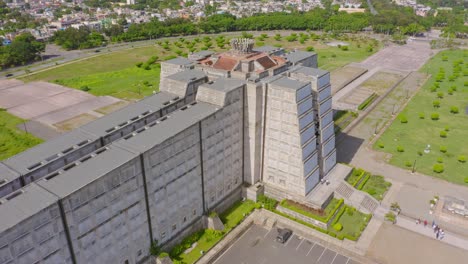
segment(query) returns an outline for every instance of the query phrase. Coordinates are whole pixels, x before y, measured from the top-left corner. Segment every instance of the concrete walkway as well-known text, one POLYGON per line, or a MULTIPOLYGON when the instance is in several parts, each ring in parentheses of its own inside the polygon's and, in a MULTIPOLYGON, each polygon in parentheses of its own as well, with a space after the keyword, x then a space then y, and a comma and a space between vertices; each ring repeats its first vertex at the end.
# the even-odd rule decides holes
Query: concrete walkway
MULTIPOLYGON (((417 225, 414 220, 402 216, 398 216, 397 219, 396 225, 400 227, 404 228, 413 232, 415 232, 431 238, 436 239, 435 234, 432 228, 432 223, 430 223, 425 227, 423 223, 417 225)), ((456 235, 445 230, 444 231, 445 235, 443 239, 438 241, 442 242, 440 243, 445 243, 468 251, 468 239, 463 238, 456 235)))

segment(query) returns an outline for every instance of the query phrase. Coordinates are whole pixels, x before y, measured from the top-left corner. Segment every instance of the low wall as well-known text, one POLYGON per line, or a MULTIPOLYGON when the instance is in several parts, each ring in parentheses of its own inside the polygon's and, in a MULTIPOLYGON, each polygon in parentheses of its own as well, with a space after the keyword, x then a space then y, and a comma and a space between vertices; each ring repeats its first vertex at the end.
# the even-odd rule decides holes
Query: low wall
POLYGON ((317 220, 306 216, 302 214, 296 212, 292 210, 285 208, 280 205, 278 205, 276 209, 277 210, 280 212, 290 216, 297 219, 313 225, 319 227, 323 229, 327 229, 328 228, 328 224, 317 220))

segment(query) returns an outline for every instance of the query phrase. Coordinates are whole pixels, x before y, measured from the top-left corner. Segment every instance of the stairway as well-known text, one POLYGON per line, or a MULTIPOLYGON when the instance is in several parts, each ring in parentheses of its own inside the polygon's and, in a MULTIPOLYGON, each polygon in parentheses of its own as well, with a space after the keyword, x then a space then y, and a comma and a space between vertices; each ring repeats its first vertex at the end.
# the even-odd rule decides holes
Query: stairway
POLYGON ((344 183, 345 182, 341 182, 336 191, 338 195, 345 199, 349 199, 353 193, 354 193, 355 189, 349 185, 344 183))
POLYGON ((374 211, 378 208, 379 204, 375 199, 372 199, 368 196, 370 195, 365 195, 362 200, 361 202, 361 206, 369 211, 369 212, 374 213, 374 211))

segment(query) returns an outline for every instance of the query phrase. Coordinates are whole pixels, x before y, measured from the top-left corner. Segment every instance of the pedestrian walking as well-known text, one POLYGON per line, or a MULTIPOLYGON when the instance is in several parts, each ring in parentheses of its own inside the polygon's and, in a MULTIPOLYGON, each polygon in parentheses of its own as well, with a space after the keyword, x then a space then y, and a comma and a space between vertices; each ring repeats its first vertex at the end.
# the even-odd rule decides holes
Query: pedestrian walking
POLYGON ((440 234, 438 230, 435 234, 437 240, 438 238, 439 240, 439 234, 440 234))
POLYGON ((428 222, 426 221, 428 220, 424 220, 424 226, 426 227, 428 222))

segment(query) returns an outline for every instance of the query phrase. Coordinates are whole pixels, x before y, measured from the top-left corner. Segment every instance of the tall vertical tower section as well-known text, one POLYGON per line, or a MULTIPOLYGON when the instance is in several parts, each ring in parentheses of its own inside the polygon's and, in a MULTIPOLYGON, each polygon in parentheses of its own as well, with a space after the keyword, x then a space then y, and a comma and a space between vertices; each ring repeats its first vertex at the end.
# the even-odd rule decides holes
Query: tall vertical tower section
POLYGON ((290 69, 290 77, 296 79, 303 81, 309 81, 311 85, 316 125, 317 148, 318 150, 320 173, 320 178, 322 178, 336 165, 336 159, 335 138, 333 117, 331 88, 330 81, 330 73, 327 71, 319 69, 300 66, 290 69))

